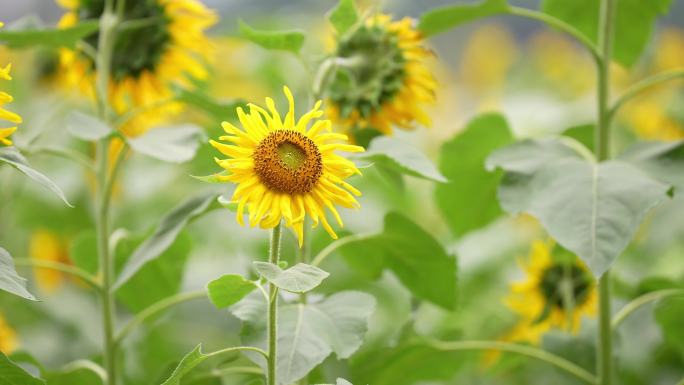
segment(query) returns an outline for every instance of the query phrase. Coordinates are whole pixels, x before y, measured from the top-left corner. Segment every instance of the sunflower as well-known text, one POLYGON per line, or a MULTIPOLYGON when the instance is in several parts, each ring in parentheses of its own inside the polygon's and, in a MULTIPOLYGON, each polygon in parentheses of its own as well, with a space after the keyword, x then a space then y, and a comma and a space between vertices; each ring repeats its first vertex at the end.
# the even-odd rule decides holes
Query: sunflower
POLYGON ((424 103, 434 103, 436 82, 424 61, 433 54, 422 45, 423 39, 420 33, 413 27, 414 21, 408 17, 394 22, 389 15, 380 14, 371 17, 352 31, 338 37, 334 54, 337 65, 326 90, 326 96, 329 100, 329 114, 333 120, 339 123, 358 137, 363 130, 369 129, 378 131, 383 134, 391 134, 393 125, 410 130, 416 122, 426 126, 432 125, 430 119, 422 108, 424 103))
MULTIPOLYGON (((66 242, 53 232, 43 229, 38 229, 31 235, 29 246, 29 254, 32 259, 39 260, 71 264, 67 247, 66 242)), ((51 293, 57 290, 62 284, 65 276, 60 272, 46 269, 36 268, 34 274, 37 284, 43 292, 51 293)))
POLYGON ((508 336, 508 340, 520 340, 538 344, 541 334, 552 328, 557 328, 577 333, 579 329, 582 316, 595 314, 597 297, 595 280, 584 264, 574 255, 551 242, 535 241, 532 246, 529 262, 521 264, 527 275, 525 280, 511 285, 511 294, 505 301, 508 307, 521 317, 520 323, 508 336))
MULTIPOLYGON (((22 118, 17 114, 3 108, 4 105, 13 101, 13 97, 6 92, 0 91, 0 119, 14 124, 18 124, 22 122, 22 118)), ((0 128, 0 144, 9 146, 14 143, 8 137, 15 132, 17 128, 16 126, 5 128, 0 128)), ((11 68, 11 64, 7 64, 4 68, 0 68, 0 80, 11 80, 10 72, 11 68)), ((4 25, 1 21, 0 23, 0 29, 4 25)))
POLYGON ((0 352, 8 355, 15 351, 18 345, 17 335, 15 331, 6 321, 2 314, 0 314, 0 352))
POLYGON ((210 141, 213 146, 231 159, 216 159, 217 164, 228 172, 216 176, 221 180, 238 184, 232 198, 237 205, 237 222, 243 226, 245 207, 249 212, 249 226, 259 225, 263 228, 273 228, 283 220, 297 235, 301 247, 303 240, 303 225, 306 214, 312 219, 314 226, 321 224, 333 239, 338 238, 326 217, 325 207, 330 211, 340 226, 344 225, 335 205, 351 208, 360 207, 354 195, 359 196, 360 192, 343 179, 361 173, 351 161, 335 153, 336 150, 351 152, 363 152, 363 147, 343 143, 348 139, 346 135, 331 132, 331 121, 319 118, 324 114, 320 111, 321 101, 317 102, 312 110, 295 120, 294 98, 288 87, 283 88, 289 104, 289 110, 283 120, 271 98, 266 98, 267 109, 249 103, 249 113, 238 107, 237 112, 242 130, 225 121, 221 125, 228 135, 218 138, 233 145, 210 141))
MULTIPOLYGON (((122 114, 134 108, 143 107, 146 111, 129 120, 121 129, 126 136, 140 135, 151 126, 162 122, 181 109, 180 103, 163 103, 173 98, 173 85, 190 86, 192 79, 205 79, 208 74, 203 64, 209 60, 212 45, 203 32, 217 21, 216 15, 197 0, 127 0, 125 4, 122 20, 114 43, 109 96, 109 101, 116 113, 122 114)), ((77 87, 87 95, 92 97, 96 94, 94 85, 96 69, 93 59, 81 50, 63 49, 60 53, 60 62, 65 84, 77 87)), ((59 25, 65 28, 75 25, 79 20, 98 19, 103 12, 105 0, 56 0, 69 11, 61 19, 59 25)), ((97 48, 98 32, 83 39, 90 47, 97 48)), ((123 0, 115 0, 115 9, 118 2, 123 0)))

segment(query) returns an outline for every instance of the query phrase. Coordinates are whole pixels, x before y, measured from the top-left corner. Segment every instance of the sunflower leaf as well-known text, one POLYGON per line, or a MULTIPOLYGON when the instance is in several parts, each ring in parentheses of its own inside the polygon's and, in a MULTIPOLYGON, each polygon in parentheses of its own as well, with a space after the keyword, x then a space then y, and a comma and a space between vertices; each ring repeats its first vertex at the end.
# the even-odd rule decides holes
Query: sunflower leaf
POLYGON ((12 48, 24 48, 40 46, 47 47, 61 47, 74 48, 78 41, 96 32, 99 27, 98 20, 92 21, 84 21, 72 27, 64 28, 29 29, 19 30, 14 30, 8 29, 4 30, 0 30, 0 40, 12 48))
POLYGON ((231 274, 229 275, 225 275, 208 283, 207 288, 208 295, 212 303, 219 309, 228 307, 238 302, 256 288, 255 283, 246 279, 240 275, 231 274))
POLYGON ((627 149, 619 158, 636 166, 645 171, 654 178, 676 186, 675 194, 684 194, 684 173, 681 172, 684 168, 684 140, 670 142, 641 142, 627 149))
POLYGON ((307 264, 299 263, 285 270, 274 264, 266 262, 253 262, 254 266, 258 273, 266 279, 281 289, 295 293, 304 293, 312 290, 320 284, 330 274, 317 267, 307 264))
POLYGON ((374 139, 371 143, 367 151, 356 156, 359 159, 373 162, 401 173, 437 182, 447 182, 447 180, 427 157, 422 153, 412 146, 398 139, 382 136, 374 139))
POLYGON ((181 383, 181 379, 193 369, 204 361, 211 356, 202 353, 200 344, 195 347, 192 351, 183 357, 183 358, 167 380, 162 383, 162 385, 178 385, 181 383))
POLYGON ((4 385, 45 385, 45 381, 41 379, 34 377, 9 359, 4 353, 0 352, 0 383, 4 385))
POLYGON ((77 111, 72 111, 67 117, 67 129, 74 137, 88 141, 96 141, 105 137, 113 132, 111 128, 105 123, 99 119, 90 115, 77 111))
POLYGON ((466 23, 497 14, 503 13, 509 8, 505 0, 487 0, 474 4, 457 5, 447 6, 431 10, 422 15, 417 28, 427 37, 435 35, 449 30, 450 29, 466 23))
POLYGON ((359 21, 359 16, 353 0, 340 0, 336 6, 327 14, 327 18, 336 30, 339 35, 343 35, 359 21))
POLYGON ((128 142, 135 151, 160 160, 172 163, 183 163, 193 159, 199 147, 199 138, 201 137, 202 129, 196 126, 187 124, 171 127, 158 127, 150 130, 138 137, 128 139, 128 142))
POLYGON ((298 54, 304 44, 305 38, 304 32, 296 30, 268 31, 254 29, 243 21, 239 19, 239 32, 243 37, 264 48, 274 50, 283 50, 298 54))
POLYGON ((14 263, 12 258, 8 251, 1 247, 0 248, 0 289, 24 298, 35 301, 36 299, 26 288, 26 279, 18 275, 15 269, 14 263))
POLYGON ((39 184, 53 192, 56 195, 69 207, 73 207, 69 202, 63 192, 56 184, 43 174, 31 167, 25 157, 14 147, 5 147, 0 149, 0 161, 2 161, 9 164, 39 184))

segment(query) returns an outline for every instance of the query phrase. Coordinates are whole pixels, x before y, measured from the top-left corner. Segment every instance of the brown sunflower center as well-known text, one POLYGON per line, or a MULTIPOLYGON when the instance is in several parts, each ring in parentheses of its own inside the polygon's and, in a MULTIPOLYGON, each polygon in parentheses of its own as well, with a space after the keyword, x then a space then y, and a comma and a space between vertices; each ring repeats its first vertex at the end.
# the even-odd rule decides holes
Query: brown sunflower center
POLYGON ((589 273, 580 267, 574 264, 559 263, 548 267, 542 274, 539 285, 539 289, 545 300, 545 307, 542 313, 539 317, 540 321, 545 319, 550 313, 553 308, 561 309, 565 309, 567 299, 571 301, 575 307, 583 305, 589 297, 593 283, 593 279, 589 273))
POLYGON ((255 171, 261 182, 273 191, 287 193, 291 195, 308 193, 312 190, 322 175, 323 169, 322 156, 316 144, 310 139, 299 132, 288 130, 280 130, 271 133, 258 144, 253 155, 255 171))

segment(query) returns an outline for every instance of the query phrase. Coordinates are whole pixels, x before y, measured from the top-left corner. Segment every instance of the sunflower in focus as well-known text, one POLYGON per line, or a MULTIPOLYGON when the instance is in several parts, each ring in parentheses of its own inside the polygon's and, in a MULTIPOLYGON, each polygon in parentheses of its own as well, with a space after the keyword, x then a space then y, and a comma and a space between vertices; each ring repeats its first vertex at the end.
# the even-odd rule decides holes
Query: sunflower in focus
POLYGON ((6 321, 2 314, 0 314, 0 351, 6 355, 8 355, 15 351, 18 346, 18 341, 17 337, 16 332, 6 321))
MULTIPOLYGON (((38 229, 31 235, 29 246, 29 254, 31 259, 43 261, 71 264, 69 257, 68 249, 65 241, 56 234, 51 231, 43 229, 38 229)), ((58 271, 48 269, 36 268, 34 274, 38 287, 45 293, 53 293, 61 286, 65 278, 64 274, 58 271)))
MULTIPOLYGON (((133 108, 146 107, 145 113, 139 114, 121 127, 124 134, 130 136, 140 135, 153 125, 163 122, 170 115, 178 112, 182 108, 179 103, 162 103, 173 97, 172 85, 191 86, 191 79, 204 79, 208 76, 204 65, 210 58, 212 45, 203 32, 217 21, 217 15, 197 0, 115 0, 114 9, 120 1, 125 1, 123 14, 114 43, 109 94, 109 101, 116 113, 122 114, 133 108)), ((84 94, 94 97, 96 68, 92 57, 82 50, 63 49, 60 53, 60 65, 64 83, 72 87, 78 87, 84 94)), ((104 11, 105 0, 56 0, 69 11, 60 20, 59 26, 64 28, 73 26, 82 20, 98 19, 104 11)), ((84 38, 85 43, 97 50, 98 32, 84 38)))
POLYGON ((526 273, 526 280, 511 284, 511 293, 505 301, 506 305, 520 316, 520 322, 506 338, 510 340, 524 341, 536 344, 543 333, 553 328, 561 329, 575 333, 579 331, 582 316, 594 315, 596 311, 597 296, 595 280, 584 264, 574 255, 551 242, 535 241, 532 246, 529 261, 521 265, 526 273))
POLYGON ((336 47, 334 53, 335 69, 324 93, 329 101, 328 115, 357 138, 366 130, 375 130, 382 134, 391 134, 393 125, 405 129, 412 129, 416 122, 429 127, 432 121, 422 108, 425 103, 434 103, 435 97, 436 81, 424 61, 433 55, 423 44, 423 37, 414 27, 414 21, 408 17, 394 22, 389 15, 380 14, 371 17, 364 23, 337 38, 336 47))
MULTIPOLYGON (((2 120, 16 125, 22 122, 21 116, 4 108, 4 105, 13 101, 13 97, 6 92, 0 91, 0 120, 2 120)), ((4 128, 0 127, 0 144, 8 146, 12 145, 13 142, 8 137, 15 132, 17 128, 16 126, 10 126, 12 127, 4 128)), ((7 64, 4 68, 0 68, 0 80, 11 80, 10 72, 11 68, 11 64, 7 64)), ((1 21, 0 23, 0 28, 4 25, 1 21)))
POLYGON ((238 184, 231 200, 237 204, 237 222, 244 226, 244 212, 248 209, 250 226, 258 225, 263 228, 273 228, 282 221, 296 233, 300 247, 303 243, 303 228, 305 216, 310 216, 314 227, 320 223, 333 239, 338 238, 326 217, 326 207, 332 214, 340 226, 344 226, 335 205, 357 209, 359 205, 355 197, 361 193, 343 179, 361 173, 351 161, 335 153, 336 149, 347 152, 363 152, 363 147, 347 144, 347 135, 331 132, 331 121, 320 118, 323 114, 320 100, 315 104, 314 108, 296 120, 294 98, 288 87, 283 88, 289 104, 289 109, 283 119, 271 98, 265 98, 268 110, 250 103, 248 114, 241 108, 236 109, 243 130, 227 122, 221 124, 227 135, 218 139, 233 144, 226 144, 211 140, 211 144, 230 159, 216 159, 217 164, 226 170, 226 174, 216 174, 220 180, 238 184))

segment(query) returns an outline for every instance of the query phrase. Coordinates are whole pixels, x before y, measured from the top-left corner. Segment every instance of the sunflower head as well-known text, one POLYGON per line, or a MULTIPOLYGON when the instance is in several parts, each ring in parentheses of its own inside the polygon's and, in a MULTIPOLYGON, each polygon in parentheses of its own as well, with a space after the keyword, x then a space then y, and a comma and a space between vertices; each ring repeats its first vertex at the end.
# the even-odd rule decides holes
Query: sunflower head
POLYGON ((596 286, 594 278, 583 263, 574 255, 559 246, 549 242, 537 241, 533 244, 529 261, 522 265, 527 275, 525 281, 514 283, 511 287, 512 292, 506 302, 509 307, 521 316, 522 322, 528 325, 533 325, 537 335, 553 327, 569 330, 578 332, 582 315, 590 315, 595 313, 596 299, 596 286))
MULTIPOLYGON (((39 229, 34 232, 31 237, 29 247, 29 253, 31 258, 35 260, 64 263, 71 264, 68 254, 68 249, 65 241, 53 232, 45 229, 39 229)), ((39 288, 46 293, 52 293, 61 287, 64 281, 64 276, 61 272, 50 270, 37 268, 33 271, 39 288)))
POLYGON ((330 111, 332 118, 356 135, 362 130, 373 130, 379 133, 390 134, 394 125, 404 128, 411 128, 416 121, 426 126, 430 124, 430 120, 421 108, 421 104, 434 101, 435 81, 423 61, 432 54, 422 45, 422 36, 413 27, 413 21, 408 18, 393 22, 389 15, 375 15, 349 32, 338 37, 334 54, 335 69, 324 92, 330 103, 330 111))
MULTIPOLYGON (((14 125, 21 123, 23 119, 19 115, 4 108, 4 105, 13 101, 13 97, 6 92, 0 91, 0 120, 14 125)), ((8 138, 16 131, 17 126, 11 126, 6 128, 0 127, 0 144, 8 146, 12 145, 12 141, 8 138)), ((11 68, 11 64, 9 64, 5 67, 0 69, 0 80, 11 80, 10 72, 11 68)))
POLYGON ((315 227, 320 223, 333 238, 337 237, 326 217, 326 207, 341 227, 342 221, 335 205, 354 209, 359 206, 355 198, 360 192, 343 180, 350 176, 361 173, 351 161, 335 153, 335 151, 360 152, 363 148, 345 143, 346 135, 332 133, 330 120, 321 119, 320 101, 309 111, 296 120, 294 99, 289 89, 284 86, 284 91, 289 103, 289 109, 284 118, 280 115, 272 98, 266 98, 266 109, 249 103, 249 112, 238 107, 237 112, 242 129, 227 122, 221 124, 228 135, 218 138, 232 144, 210 141, 212 145, 229 158, 215 160, 226 171, 225 175, 218 175, 218 179, 238 184, 232 198, 237 204, 237 223, 244 224, 245 209, 249 212, 249 222, 251 226, 259 225, 264 228, 273 228, 283 220, 297 234, 300 246, 303 242, 303 227, 305 216, 309 215, 315 227))
MULTIPOLYGON (((216 15, 196 0, 129 0, 124 3, 123 13, 116 35, 113 48, 109 97, 113 109, 120 114, 136 107, 148 107, 173 97, 172 85, 191 86, 191 79, 204 79, 208 75, 204 65, 211 53, 212 45, 204 34, 205 30, 216 22, 216 15)), ((60 63, 64 83, 69 86, 78 86, 86 95, 94 96, 94 82, 97 69, 92 57, 82 50, 63 49, 60 54, 60 63)), ((59 22, 61 27, 73 26, 79 21, 99 18, 104 11, 105 0, 58 0, 68 11, 59 22)), ((169 115, 179 111, 180 104, 170 103, 161 107, 149 109, 143 117, 124 126, 122 130, 129 136, 138 135, 150 126, 161 122, 169 115)), ((94 49, 98 49, 99 35, 97 31, 83 40, 94 49)), ((115 0, 114 8, 123 0, 115 0)))
POLYGON ((6 355, 8 355, 15 351, 18 346, 18 341, 16 332, 6 321, 3 315, 0 313, 0 351, 6 355))

